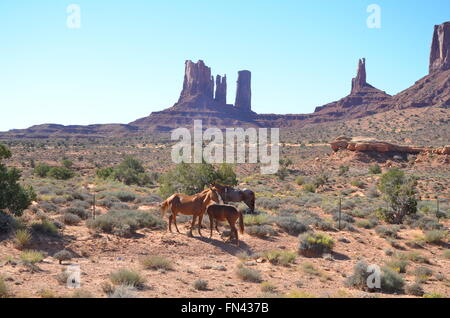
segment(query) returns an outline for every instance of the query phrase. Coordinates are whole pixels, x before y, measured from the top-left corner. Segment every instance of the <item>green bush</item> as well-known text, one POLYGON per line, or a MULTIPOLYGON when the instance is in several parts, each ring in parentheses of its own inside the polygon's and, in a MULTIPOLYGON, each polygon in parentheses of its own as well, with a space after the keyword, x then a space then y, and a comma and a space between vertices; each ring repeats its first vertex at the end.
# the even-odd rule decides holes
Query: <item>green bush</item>
POLYGON ((132 286, 139 289, 143 287, 145 283, 145 279, 139 272, 132 270, 124 269, 122 269, 117 271, 110 274, 110 278, 112 283, 116 285, 125 285, 132 286))
POLYGON ((47 176, 47 175, 51 168, 52 167, 46 164, 40 163, 34 169, 33 173, 38 176, 42 178, 48 177, 47 176))
POLYGON ((47 175, 48 177, 59 180, 67 180, 73 178, 75 175, 75 173, 71 170, 65 167, 53 167, 48 171, 47 175))
POLYGON ((399 273, 406 273, 406 269, 409 263, 408 261, 394 258, 386 262, 386 266, 395 271, 399 273))
POLYGON ((334 246, 334 241, 328 235, 315 233, 306 233, 299 236, 299 241, 298 250, 300 254, 309 257, 321 256, 322 254, 331 252, 334 246))
POLYGON ((297 256, 295 252, 292 252, 280 250, 271 250, 266 252, 262 255, 272 264, 277 265, 287 266, 295 262, 297 256))
POLYGON ((21 216, 24 210, 30 205, 33 200, 36 200, 36 194, 31 186, 23 186, 18 183, 21 177, 21 171, 15 168, 8 169, 2 162, 3 159, 7 159, 11 157, 11 151, 5 146, 0 143, 0 214, 5 210, 9 210, 13 215, 21 216))
POLYGON ((403 291, 403 286, 404 288, 405 283, 402 277, 395 271, 389 268, 385 267, 382 268, 381 283, 381 287, 382 291, 389 293, 398 293, 403 291))
POLYGON ((380 166, 377 164, 370 166, 369 169, 369 173, 372 174, 381 174, 382 170, 380 166))
POLYGON ((122 191, 114 194, 120 201, 125 202, 132 202, 136 200, 136 196, 134 193, 122 191))
POLYGON ((386 221, 390 223, 401 224, 405 216, 415 214, 417 210, 416 187, 418 181, 414 178, 405 176, 404 172, 395 168, 394 168, 382 175, 378 188, 383 195, 383 198, 389 206, 388 208, 381 208, 379 211, 379 216, 386 221))
POLYGON ((141 161, 132 157, 126 157, 120 164, 114 167, 109 167, 98 169, 96 172, 97 177, 104 179, 110 179, 119 181, 124 183, 128 185, 135 185, 144 186, 149 185, 153 183, 152 177, 146 173, 141 161))
POLYGON ((368 278, 371 273, 367 271, 368 265, 367 263, 363 261, 359 261, 354 267, 352 275, 348 277, 345 281, 345 286, 356 288, 362 290, 369 290, 367 283, 368 278))
POLYGON ((65 213, 60 217, 60 221, 67 225, 76 225, 80 223, 81 222, 81 218, 78 216, 74 214, 70 213, 65 213))
POLYGON ((20 257, 23 262, 33 264, 41 262, 45 257, 44 256, 41 252, 33 250, 26 250, 21 253, 20 257))
POLYGON ((188 195, 192 195, 200 192, 206 187, 213 183, 227 184, 232 186, 237 184, 236 176, 230 166, 226 164, 221 165, 217 171, 212 164, 210 164, 204 162, 200 164, 192 164, 180 163, 173 169, 160 176, 160 193, 163 198, 166 198, 174 193, 183 193, 188 195))
POLYGON ((315 193, 317 188, 316 185, 312 184, 304 184, 302 188, 303 190, 303 191, 311 193, 315 193))
POLYGON ((375 228, 375 232, 381 237, 386 238, 397 238, 398 233, 399 229, 398 226, 386 226, 380 225, 375 228))
POLYGON ((107 167, 105 168, 101 168, 96 171, 96 175, 98 178, 106 180, 107 179, 113 179, 114 177, 114 169, 111 167, 107 167))
POLYGON ((301 176, 298 176, 296 179, 297 186, 298 185, 303 185, 305 181, 305 178, 301 176))
POLYGON ((59 234, 57 226, 52 222, 48 220, 42 220, 41 223, 35 223, 31 225, 32 230, 38 233, 50 236, 58 236, 59 234))
POLYGON ((135 231, 142 228, 163 229, 166 227, 166 223, 160 218, 147 212, 131 210, 119 210, 117 211, 111 211, 104 215, 99 216, 94 220, 90 218, 87 222, 87 226, 92 229, 98 230, 103 232, 116 234, 122 236, 129 236, 135 233, 135 231))
POLYGON ((263 225, 268 224, 271 222, 270 217, 268 214, 265 214, 251 215, 248 214, 244 216, 244 223, 246 226, 259 225, 263 225))
POLYGON ((342 176, 346 174, 349 170, 349 166, 341 165, 339 168, 339 176, 342 176))
POLYGON ((237 276, 242 280, 248 282, 260 283, 262 281, 261 277, 261 273, 258 271, 247 267, 241 266, 239 266, 236 272, 237 276))
POLYGON ((30 241, 31 241, 32 237, 31 233, 27 230, 25 229, 20 229, 15 232, 14 240, 15 244, 18 249, 21 249, 29 245, 30 241))

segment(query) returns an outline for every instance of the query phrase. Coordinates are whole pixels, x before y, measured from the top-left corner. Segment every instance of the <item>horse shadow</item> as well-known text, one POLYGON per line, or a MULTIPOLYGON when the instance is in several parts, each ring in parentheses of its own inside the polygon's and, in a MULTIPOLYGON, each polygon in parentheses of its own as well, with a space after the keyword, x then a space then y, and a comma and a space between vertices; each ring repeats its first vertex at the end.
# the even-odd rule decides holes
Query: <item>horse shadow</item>
POLYGON ((214 246, 219 248, 224 252, 234 256, 238 253, 243 252, 248 252, 246 253, 250 255, 254 253, 253 252, 250 246, 244 242, 240 240, 239 242, 239 246, 238 246, 233 242, 235 241, 226 242, 217 239, 206 237, 195 236, 194 238, 205 243, 208 243, 214 246))

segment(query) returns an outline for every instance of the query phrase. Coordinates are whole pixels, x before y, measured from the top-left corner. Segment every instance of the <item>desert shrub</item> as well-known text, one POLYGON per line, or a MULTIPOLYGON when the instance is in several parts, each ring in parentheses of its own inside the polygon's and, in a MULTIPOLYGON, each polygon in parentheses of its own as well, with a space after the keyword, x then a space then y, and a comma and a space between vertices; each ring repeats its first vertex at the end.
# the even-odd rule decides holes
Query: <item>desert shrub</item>
POLYGON ((405 288, 405 290, 406 294, 414 296, 422 297, 424 295, 424 291, 421 284, 417 283, 412 283, 414 284, 408 285, 405 288))
POLYGON ((370 198, 378 198, 380 195, 376 186, 371 186, 367 189, 366 193, 366 197, 367 196, 370 198))
POLYGON ((409 218, 405 220, 405 223, 410 225, 412 227, 416 227, 422 230, 440 230, 444 227, 443 224, 439 223, 439 220, 436 218, 428 216, 421 216, 414 219, 413 218, 409 218))
POLYGON ((450 259, 450 250, 448 249, 443 252, 443 257, 446 259, 450 259))
POLYGON ((364 187, 364 183, 361 181, 357 179, 353 179, 350 183, 351 185, 355 187, 362 188, 364 187))
POLYGON ((195 281, 194 280, 193 286, 196 290, 203 291, 207 290, 208 284, 209 283, 205 280, 199 279, 195 281))
POLYGON ((311 256, 320 256, 324 253, 330 252, 334 246, 334 242, 330 236, 324 234, 310 233, 306 233, 299 236, 299 243, 298 250, 300 254, 308 257, 311 256))
POLYGON ((261 207, 264 209, 269 210, 278 210, 281 204, 282 204, 280 198, 275 197, 273 198, 262 197, 256 199, 256 206, 261 207))
POLYGON ((34 223, 30 226, 34 232, 50 236, 58 236, 59 234, 57 226, 52 221, 46 220, 42 220, 41 223, 34 223))
POLYGON ((109 292, 107 297, 112 298, 136 298, 136 290, 134 286, 126 285, 120 285, 115 287, 114 287, 110 294, 109 292))
POLYGON ((395 271, 389 268, 385 267, 382 268, 381 283, 381 291, 389 293, 402 292, 405 283, 402 277, 395 271))
POLYGON ((246 228, 245 230, 247 234, 261 238, 265 238, 271 236, 273 236, 277 234, 275 230, 269 225, 255 225, 247 227, 246 228))
POLYGON ((296 184, 299 185, 303 185, 305 181, 304 177, 300 176, 298 176, 295 180, 296 184))
POLYGON ((266 214, 259 214, 257 215, 245 215, 244 218, 244 224, 248 226, 255 225, 260 225, 269 224, 271 221, 270 216, 266 214))
POLYGON ((369 173, 372 174, 381 174, 382 170, 380 166, 377 164, 370 166, 369 169, 369 173))
POLYGON ((416 280, 420 282, 424 282, 430 278, 433 274, 433 270, 430 269, 430 268, 423 266, 418 266, 413 272, 413 273, 416 277, 416 280))
POLYGON ((385 200, 389 207, 379 209, 379 216, 386 221, 390 223, 401 224, 405 216, 416 213, 417 209, 416 188, 417 182, 415 178, 405 176, 404 172, 395 168, 382 175, 378 188, 383 195, 383 199, 385 200))
POLYGON ((83 200, 76 199, 74 200, 73 200, 70 207, 72 208, 76 208, 87 209, 91 208, 91 203, 83 200))
POLYGON ((424 293, 423 298, 447 298, 441 294, 434 292, 433 293, 425 294, 424 293))
POLYGON ((287 251, 279 250, 271 250, 269 251, 268 251, 263 254, 266 259, 272 264, 277 265, 287 266, 290 264, 294 263, 296 259, 296 253, 287 251))
POLYGON ((39 204, 39 208, 40 208, 46 212, 58 212, 59 210, 58 206, 55 205, 55 204, 48 202, 40 202, 39 204))
POLYGON ((296 219, 295 217, 278 217, 275 222, 280 228, 286 232, 291 235, 296 235, 296 236, 309 230, 309 227, 296 219))
POLYGON ((26 250, 21 253, 20 257, 23 262, 26 263, 34 264, 40 262, 45 258, 44 254, 38 251, 32 250, 26 250))
POLYGON ((247 267, 241 266, 239 266, 236 272, 237 276, 242 280, 248 282, 252 282, 257 283, 261 282, 262 278, 261 277, 261 273, 258 271, 247 267))
POLYGON ((21 216, 24 210, 30 205, 32 201, 36 199, 36 194, 31 186, 23 186, 18 183, 21 178, 21 171, 16 168, 7 168, 2 162, 3 159, 8 159, 12 156, 10 150, 4 145, 0 144, 0 213, 4 212, 1 210, 7 210, 13 214, 19 216, 21 216))
POLYGON ((132 202, 136 200, 136 196, 134 193, 122 191, 114 194, 120 201, 125 202, 132 202))
POLYGON ((52 167, 46 164, 40 163, 34 169, 33 173, 38 176, 42 178, 45 178, 50 170, 51 168, 52 167))
POLYGON ((317 229, 324 231, 334 231, 335 229, 333 222, 332 222, 329 220, 319 220, 319 221, 315 223, 317 229))
POLYGON ((121 210, 117 211, 111 211, 104 215, 98 216, 95 220, 91 219, 87 220, 87 227, 108 233, 112 233, 123 236, 129 236, 135 233, 135 231, 142 228, 161 229, 165 228, 166 224, 161 218, 142 211, 126 210, 121 210))
POLYGON ((174 193, 184 193, 190 195, 201 192, 204 188, 212 183, 219 183, 223 184, 236 185, 237 181, 236 177, 230 166, 226 164, 222 164, 218 170, 211 164, 209 164, 204 162, 200 164, 192 164, 180 163, 173 169, 160 176, 160 186, 159 190, 162 197, 165 198, 174 193))
POLYGON ((71 207, 64 209, 63 212, 65 214, 72 214, 77 216, 82 219, 87 219, 89 216, 89 211, 82 207, 71 206, 71 207))
POLYGON ((78 216, 74 214, 70 213, 64 213, 60 218, 60 219, 64 224, 69 225, 76 225, 80 223, 81 222, 81 218, 78 216))
POLYGON ((397 236, 399 229, 397 226, 386 226, 380 225, 375 228, 375 232, 381 237, 386 238, 397 238, 397 236))
POLYGON ((265 293, 272 293, 270 294, 276 293, 277 289, 277 287, 273 284, 269 282, 262 282, 260 286, 262 292, 265 293))
POLYGON ((150 256, 143 258, 141 261, 141 263, 145 269, 160 270, 158 269, 168 270, 172 270, 173 266, 172 262, 168 259, 164 257, 160 256, 150 256))
POLYGON ((303 190, 303 191, 311 193, 315 193, 317 189, 316 185, 312 184, 304 184, 302 188, 303 190))
POLYGON ((328 183, 329 179, 328 175, 324 173, 322 173, 320 174, 314 178, 313 183, 313 185, 317 188, 323 186, 328 183))
POLYGON ((356 222, 356 225, 359 227, 367 229, 371 229, 377 226, 378 223, 376 219, 368 219, 370 220, 363 219, 365 220, 360 220, 356 222))
POLYGON ((429 259, 418 252, 412 251, 411 252, 403 253, 398 254, 398 258, 403 260, 407 260, 418 263, 430 263, 429 259))
POLYGON ((57 259, 59 262, 59 264, 62 264, 63 261, 67 261, 71 260, 73 256, 71 252, 67 250, 61 250, 53 255, 53 258, 57 259))
POLYGON ((367 263, 363 261, 359 261, 354 267, 353 270, 353 274, 350 276, 345 280, 345 284, 346 286, 355 288, 363 290, 368 290, 367 281, 368 278, 371 273, 367 271, 368 267, 367 263))
POLYGON ((106 180, 107 179, 113 179, 114 175, 114 169, 111 167, 104 167, 106 168, 101 168, 96 171, 96 175, 98 178, 106 180))
MULTIPOLYGON (((345 213, 341 213, 340 217, 341 221, 342 223, 342 221, 350 223, 354 223, 355 221, 353 217, 345 213)), ((340 220, 339 219, 339 213, 335 213, 333 216, 333 220, 336 221, 340 220)))
POLYGON ((75 175, 75 173, 71 170, 65 167, 51 167, 47 174, 48 177, 59 180, 67 180, 73 178, 75 175))
POLYGON ((438 244, 442 243, 442 241, 446 238, 447 234, 447 232, 443 230, 433 230, 429 231, 426 231, 425 234, 425 240, 427 243, 438 244))
POLYGON ((31 233, 27 230, 25 229, 20 229, 16 231, 14 237, 14 242, 16 246, 18 249, 22 249, 28 245, 29 245, 30 241, 31 241, 32 237, 31 233))
POLYGON ((406 273, 406 269, 409 263, 407 260, 397 259, 398 258, 393 258, 385 263, 387 267, 399 273, 406 273))
POLYGON ((6 213, 5 213, 0 210, 0 232, 3 233, 8 233, 12 230, 18 229, 21 228, 21 223, 17 218, 10 214, 6 213))
POLYGON ((143 287, 145 282, 145 278, 138 272, 133 270, 125 269, 121 269, 110 274, 110 279, 113 284, 118 285, 125 285, 132 286, 139 289, 143 287))
POLYGON ((342 176, 346 174, 349 170, 349 166, 341 165, 339 168, 339 176, 342 176))
POLYGON ((293 290, 286 295, 287 298, 297 298, 301 299, 306 298, 316 298, 315 296, 309 293, 303 291, 293 290))
POLYGON ((67 199, 63 197, 54 197, 51 199, 52 203, 59 205, 65 204, 67 203, 67 199))
POLYGON ((7 286, 3 277, 1 275, 0 277, 0 298, 4 298, 8 297, 10 293, 9 290, 8 286, 7 286))

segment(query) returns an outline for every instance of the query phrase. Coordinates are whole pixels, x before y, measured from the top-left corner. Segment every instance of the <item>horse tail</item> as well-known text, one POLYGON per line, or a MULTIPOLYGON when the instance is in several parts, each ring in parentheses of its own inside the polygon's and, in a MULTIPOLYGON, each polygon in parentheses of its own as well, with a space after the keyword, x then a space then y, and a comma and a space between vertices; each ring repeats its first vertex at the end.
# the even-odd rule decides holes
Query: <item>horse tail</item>
POLYGON ((243 213, 241 212, 239 212, 239 225, 241 234, 245 233, 244 232, 244 224, 243 213))

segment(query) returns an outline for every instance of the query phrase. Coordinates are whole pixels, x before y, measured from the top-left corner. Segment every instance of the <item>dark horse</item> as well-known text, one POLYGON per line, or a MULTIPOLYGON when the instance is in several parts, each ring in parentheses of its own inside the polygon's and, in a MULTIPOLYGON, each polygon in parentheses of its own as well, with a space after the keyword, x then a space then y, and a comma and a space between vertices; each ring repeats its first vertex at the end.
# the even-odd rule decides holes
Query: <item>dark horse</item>
POLYGON ((232 237, 235 236, 237 246, 239 246, 238 232, 235 225, 236 222, 239 218, 239 225, 241 234, 245 233, 244 232, 244 224, 243 217, 242 213, 238 211, 234 206, 215 204, 211 204, 207 207, 206 211, 208 214, 210 221, 210 238, 212 238, 213 232, 213 228, 214 222, 216 230, 220 233, 218 229, 218 221, 228 221, 231 229, 232 237))
POLYGON ((218 184, 212 184, 211 189, 217 192, 221 197, 224 203, 233 202, 244 202, 250 209, 253 214, 255 210, 255 193, 251 190, 247 189, 239 190, 234 188, 230 186, 226 186, 218 184))

